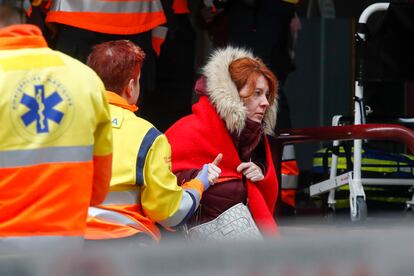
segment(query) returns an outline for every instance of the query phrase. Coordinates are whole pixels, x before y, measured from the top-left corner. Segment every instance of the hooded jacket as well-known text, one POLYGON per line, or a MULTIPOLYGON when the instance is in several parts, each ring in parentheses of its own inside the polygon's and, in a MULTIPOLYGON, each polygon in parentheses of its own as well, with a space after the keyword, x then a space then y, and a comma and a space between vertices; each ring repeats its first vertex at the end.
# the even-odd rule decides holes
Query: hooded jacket
MULTIPOLYGON (((232 205, 242 202, 247 202, 252 215, 262 232, 267 233, 276 233, 276 225, 273 218, 273 211, 278 191, 278 184, 266 135, 262 136, 262 143, 258 145, 257 151, 261 146, 266 165, 264 172, 265 178, 261 181, 255 182, 245 181, 247 189, 247 197, 243 188, 243 175, 235 170, 241 162, 239 155, 232 138, 232 134, 240 135, 246 126, 247 110, 242 101, 235 85, 231 79, 228 69, 231 62, 242 57, 249 57, 254 58, 252 54, 246 50, 230 47, 216 51, 211 57, 208 63, 203 70, 204 78, 200 79, 196 86, 196 90, 201 96, 199 100, 193 107, 193 113, 174 124, 166 133, 172 148, 172 155, 173 173, 189 171, 213 159, 219 153, 223 153, 223 158, 219 166, 222 172, 218 182, 204 193, 202 203, 206 207, 212 209, 226 201, 233 199, 232 205), (212 193, 216 193, 214 198, 209 197, 212 193)), ((276 119, 277 107, 275 103, 265 113, 263 124, 265 134, 272 134, 276 119)), ((226 206, 221 212, 232 206, 226 206)))

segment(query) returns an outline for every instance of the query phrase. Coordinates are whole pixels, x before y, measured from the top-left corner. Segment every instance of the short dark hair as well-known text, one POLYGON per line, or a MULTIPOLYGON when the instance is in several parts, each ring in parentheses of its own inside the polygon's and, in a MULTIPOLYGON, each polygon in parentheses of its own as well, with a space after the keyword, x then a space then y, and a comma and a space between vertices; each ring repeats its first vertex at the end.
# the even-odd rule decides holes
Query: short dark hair
POLYGON ((13 8, 20 9, 24 10, 24 0, 0 0, 0 6, 7 6, 13 8))
POLYGON ((11 25, 24 23, 26 20, 26 13, 24 9, 24 1, 14 0, 0 0, 0 27, 5 27, 11 25))

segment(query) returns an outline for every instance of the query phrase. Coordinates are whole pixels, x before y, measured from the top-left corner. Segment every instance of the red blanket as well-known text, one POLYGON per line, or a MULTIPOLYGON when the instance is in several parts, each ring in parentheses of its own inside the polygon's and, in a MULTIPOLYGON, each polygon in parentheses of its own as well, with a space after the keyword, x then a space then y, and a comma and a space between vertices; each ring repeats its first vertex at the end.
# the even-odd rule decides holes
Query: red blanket
MULTIPOLYGON (((190 169, 201 168, 203 164, 212 162, 218 153, 223 153, 223 158, 219 165, 222 171, 220 179, 242 179, 242 174, 236 171, 237 166, 241 163, 237 151, 227 130, 224 123, 220 118, 206 96, 202 96, 199 101, 193 107, 193 114, 183 118, 174 124, 166 133, 172 148, 172 156, 173 172, 190 169)), ((264 180, 257 182, 253 182, 247 181, 248 197, 248 205, 254 219, 264 234, 273 234, 277 233, 277 227, 273 218, 273 214, 278 192, 278 184, 267 138, 265 136, 267 171, 264 180)))

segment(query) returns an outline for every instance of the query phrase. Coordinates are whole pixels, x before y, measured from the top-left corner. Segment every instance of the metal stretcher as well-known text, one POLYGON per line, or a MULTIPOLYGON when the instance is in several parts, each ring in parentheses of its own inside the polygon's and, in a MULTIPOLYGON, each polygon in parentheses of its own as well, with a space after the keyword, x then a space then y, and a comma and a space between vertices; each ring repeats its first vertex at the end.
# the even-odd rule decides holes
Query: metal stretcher
MULTIPOLYGON (((362 178, 361 173, 362 145, 364 140, 388 140, 398 142, 405 144, 411 153, 414 154, 414 132, 410 129, 404 126, 395 124, 366 124, 366 112, 363 95, 365 71, 364 52, 366 47, 367 33, 367 20, 374 13, 380 11, 387 11, 391 3, 378 3, 368 6, 362 13, 358 22, 358 30, 355 36, 357 49, 359 57, 356 75, 354 103, 354 108, 353 125, 342 126, 338 126, 341 116, 336 116, 333 118, 332 127, 325 127, 287 130, 281 130, 275 143, 290 144, 315 141, 333 141, 333 147, 338 147, 340 142, 346 140, 353 140, 353 170, 337 176, 337 168, 338 156, 332 152, 329 179, 310 186, 310 196, 315 196, 324 193, 329 192, 327 205, 331 210, 335 210, 335 191, 338 187, 349 184, 350 216, 352 221, 361 221, 366 219, 368 214, 365 194, 363 185, 405 185, 414 186, 414 179, 382 179, 362 178)), ((414 205, 414 194, 411 199, 407 203, 407 208, 412 208, 414 205)))
MULTIPOLYGON (((276 136, 271 138, 273 156, 281 156, 284 145, 302 143, 326 141, 333 141, 337 142, 341 141, 358 140, 386 140, 398 142, 406 145, 409 151, 414 155, 414 131, 404 126, 393 124, 360 124, 358 125, 332 126, 309 128, 303 128, 279 130, 276 136)), ((363 182, 360 177, 358 180, 355 176, 355 170, 336 177, 335 173, 331 173, 330 179, 310 186, 310 191, 311 195, 315 195, 332 191, 343 185, 349 184, 350 196, 350 210, 351 220, 355 221, 364 220, 367 216, 367 206, 365 200, 365 194, 362 186, 363 182)), ((360 167, 354 167, 360 174, 360 167)), ((279 165, 281 160, 275 160, 279 165)))

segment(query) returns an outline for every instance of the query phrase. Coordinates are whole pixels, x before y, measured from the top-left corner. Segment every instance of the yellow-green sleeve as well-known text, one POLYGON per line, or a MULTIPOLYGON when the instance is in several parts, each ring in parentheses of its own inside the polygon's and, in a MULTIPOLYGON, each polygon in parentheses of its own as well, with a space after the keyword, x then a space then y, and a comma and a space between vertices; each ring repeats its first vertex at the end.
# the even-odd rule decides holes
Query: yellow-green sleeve
POLYGON ((172 227, 180 225, 190 217, 198 207, 203 189, 203 184, 197 179, 191 180, 182 187, 178 186, 176 177, 171 170, 171 148, 165 135, 161 134, 154 141, 147 154, 144 169, 144 184, 141 191, 141 203, 144 211, 148 217, 166 227, 172 227))

